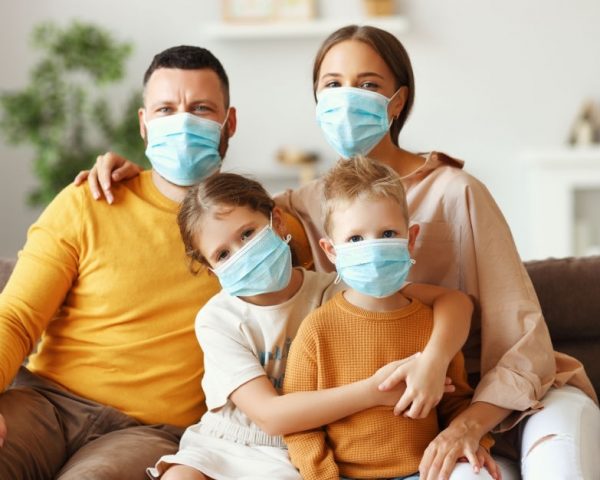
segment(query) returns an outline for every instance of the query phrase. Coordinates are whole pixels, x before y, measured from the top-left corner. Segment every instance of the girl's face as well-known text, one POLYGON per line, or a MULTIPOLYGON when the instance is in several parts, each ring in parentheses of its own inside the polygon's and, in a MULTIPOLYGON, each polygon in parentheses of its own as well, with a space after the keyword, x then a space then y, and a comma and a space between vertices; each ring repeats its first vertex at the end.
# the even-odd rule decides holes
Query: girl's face
POLYGON ((317 93, 325 88, 346 87, 361 88, 377 92, 389 98, 397 91, 393 73, 373 48, 364 42, 355 40, 345 40, 333 46, 324 57, 320 67, 317 86, 317 93))
MULTIPOLYGON (((260 231, 268 225, 270 220, 266 215, 247 206, 239 206, 219 205, 211 208, 202 219, 200 230, 196 235, 195 242, 198 249, 211 266, 211 268, 215 268, 224 262, 256 235, 260 231)), ((283 230, 282 213, 279 208, 275 207, 272 214, 273 220, 273 228, 280 236, 284 234, 283 230)))

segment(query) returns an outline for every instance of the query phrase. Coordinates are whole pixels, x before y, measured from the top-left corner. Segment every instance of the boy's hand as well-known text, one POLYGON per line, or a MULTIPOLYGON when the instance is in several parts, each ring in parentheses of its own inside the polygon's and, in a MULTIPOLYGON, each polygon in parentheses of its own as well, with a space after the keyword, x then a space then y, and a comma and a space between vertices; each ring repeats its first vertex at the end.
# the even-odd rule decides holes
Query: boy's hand
POLYGON ((447 365, 434 356, 424 353, 416 356, 408 357, 413 361, 406 361, 401 364, 380 384, 379 389, 386 391, 392 389, 400 382, 406 382, 406 390, 394 408, 394 414, 399 415, 403 413, 407 417, 418 419, 425 418, 429 413, 440 401, 444 393, 455 391, 455 387, 451 384, 451 379, 446 377, 447 365))
POLYGON ((80 172, 76 177, 74 181, 75 185, 79 186, 87 179, 93 197, 98 201, 103 195, 109 204, 113 204, 114 198, 111 189, 112 183, 133 178, 138 175, 143 170, 138 165, 112 152, 108 152, 103 155, 99 155, 94 166, 91 170, 85 170, 80 172))
POLYGON ((428 446, 425 451, 419 466, 420 478, 424 480, 445 480, 449 479, 457 461, 469 461, 475 473, 479 473, 483 466, 495 480, 501 480, 501 473, 498 466, 490 454, 479 444, 480 438, 466 426, 462 424, 458 426, 450 426, 441 432, 428 446))
POLYGON ((5 439, 7 435, 7 428, 5 420, 2 414, 0 414, 0 447, 2 447, 4 443, 5 439))

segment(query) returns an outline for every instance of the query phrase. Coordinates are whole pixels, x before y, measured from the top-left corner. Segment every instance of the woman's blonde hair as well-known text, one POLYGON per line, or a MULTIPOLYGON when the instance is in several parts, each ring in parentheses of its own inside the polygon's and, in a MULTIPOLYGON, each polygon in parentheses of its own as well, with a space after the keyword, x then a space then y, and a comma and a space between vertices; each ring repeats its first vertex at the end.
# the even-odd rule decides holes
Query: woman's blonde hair
POLYGON ((403 218, 408 227, 408 210, 404 188, 400 177, 392 168, 364 156, 356 156, 349 159, 341 159, 324 177, 323 187, 324 197, 324 228, 327 235, 331 235, 331 218, 334 211, 344 205, 357 199, 391 198, 397 201, 400 207, 403 218))
POLYGON ((237 174, 229 173, 216 173, 193 187, 189 189, 180 207, 177 219, 186 254, 190 260, 190 271, 196 274, 209 264, 197 247, 197 234, 201 227, 203 217, 213 208, 219 206, 227 206, 231 207, 246 206, 256 211, 262 212, 268 219, 275 205, 274 201, 259 182, 237 174))

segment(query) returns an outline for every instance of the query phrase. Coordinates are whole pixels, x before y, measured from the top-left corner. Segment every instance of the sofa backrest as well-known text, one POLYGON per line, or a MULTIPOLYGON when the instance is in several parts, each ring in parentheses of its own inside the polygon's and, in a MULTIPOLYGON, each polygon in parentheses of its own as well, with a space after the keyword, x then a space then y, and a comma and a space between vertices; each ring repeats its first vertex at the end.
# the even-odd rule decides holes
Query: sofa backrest
MULTIPOLYGON (((597 392, 600 392, 600 256, 594 257, 570 258, 525 262, 526 268, 531 278, 538 296, 556 350, 572 355, 583 362, 597 392)), ((4 286, 15 264, 14 260, 0 258, 0 292, 4 286)))

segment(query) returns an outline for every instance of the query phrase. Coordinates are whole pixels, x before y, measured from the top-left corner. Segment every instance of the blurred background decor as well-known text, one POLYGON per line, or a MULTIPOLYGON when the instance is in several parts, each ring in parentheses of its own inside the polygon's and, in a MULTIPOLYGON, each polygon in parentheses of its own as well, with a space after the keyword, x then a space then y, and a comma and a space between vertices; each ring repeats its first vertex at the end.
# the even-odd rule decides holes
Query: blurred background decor
POLYGON ((298 185, 304 185, 315 179, 317 176, 317 170, 316 165, 319 160, 319 155, 315 152, 308 151, 300 148, 292 147, 282 147, 277 151, 276 158, 282 164, 290 166, 298 169, 298 185))
POLYGON ((92 24, 75 21, 62 29, 54 23, 46 22, 35 27, 31 38, 33 47, 42 53, 29 74, 29 83, 20 90, 0 93, 0 128, 9 144, 29 144, 33 149, 33 168, 39 184, 27 195, 30 205, 45 205, 82 170, 87 169, 98 154, 110 150, 118 151, 137 162, 145 163, 144 150, 136 124, 137 108, 142 104, 140 92, 133 93, 119 116, 115 115, 105 97, 105 87, 123 79, 125 62, 132 50, 132 44, 114 39, 108 31, 92 24))
POLYGON ((589 146, 593 144, 600 144, 600 109, 596 103, 592 100, 587 100, 584 103, 573 124, 569 137, 569 144, 576 146, 589 146))
POLYGON ((273 21, 304 20, 308 20, 314 18, 316 14, 315 4, 315 0, 222 0, 223 19, 228 22, 239 23, 257 23, 273 21))
POLYGON ((394 15, 395 5, 393 0, 362 0, 364 10, 366 15, 371 16, 389 16, 394 15))

